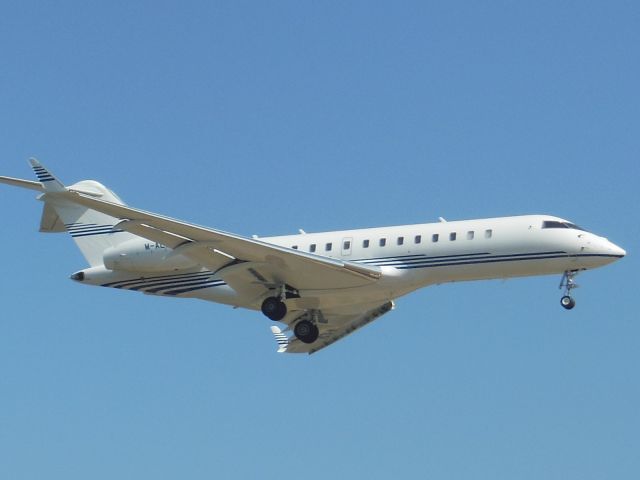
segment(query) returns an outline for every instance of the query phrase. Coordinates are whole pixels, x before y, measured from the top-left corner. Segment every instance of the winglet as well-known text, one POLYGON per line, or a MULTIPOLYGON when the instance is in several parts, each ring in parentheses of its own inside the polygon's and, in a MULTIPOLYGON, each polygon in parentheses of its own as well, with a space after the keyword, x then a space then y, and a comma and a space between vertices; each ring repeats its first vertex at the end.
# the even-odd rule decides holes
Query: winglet
POLYGON ((276 353, 283 353, 287 351, 288 339, 286 335, 282 333, 281 329, 276 326, 270 326, 271 330, 277 342, 279 347, 276 353))
POLYGON ((46 192, 62 192, 67 190, 62 183, 42 165, 39 161, 34 158, 30 158, 29 162, 37 177, 46 192))

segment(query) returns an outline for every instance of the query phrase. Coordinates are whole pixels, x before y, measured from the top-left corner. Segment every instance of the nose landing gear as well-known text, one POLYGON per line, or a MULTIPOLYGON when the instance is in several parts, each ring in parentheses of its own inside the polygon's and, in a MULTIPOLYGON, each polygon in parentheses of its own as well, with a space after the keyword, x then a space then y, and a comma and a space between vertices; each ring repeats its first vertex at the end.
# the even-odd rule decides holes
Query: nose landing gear
POLYGON ((575 299, 571 295, 571 290, 578 287, 574 279, 578 272, 576 269, 571 271, 565 271, 561 280, 559 288, 565 290, 565 295, 561 298, 560 302, 563 307, 568 310, 574 308, 576 304, 575 299))
POLYGON ((575 300, 570 296, 566 295, 561 298, 560 302, 563 307, 568 310, 572 309, 575 305, 575 300))

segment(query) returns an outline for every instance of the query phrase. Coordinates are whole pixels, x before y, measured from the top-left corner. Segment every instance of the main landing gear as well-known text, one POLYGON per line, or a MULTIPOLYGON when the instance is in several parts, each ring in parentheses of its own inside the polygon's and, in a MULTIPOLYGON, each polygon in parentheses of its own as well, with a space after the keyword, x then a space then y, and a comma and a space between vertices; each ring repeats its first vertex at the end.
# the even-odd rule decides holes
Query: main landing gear
POLYGON ((576 269, 571 271, 565 271, 561 280, 559 288, 565 290, 565 295, 561 298, 560 302, 563 307, 568 310, 573 309, 576 303, 575 300, 571 295, 571 290, 578 287, 574 279, 578 272, 576 269))
POLYGON ((282 320, 287 315, 287 308, 284 302, 286 299, 293 298, 300 298, 298 291, 288 285, 284 284, 278 288, 278 294, 275 296, 269 297, 264 300, 261 306, 262 313, 270 319, 276 321, 282 320))
MULTIPOLYGON (((305 343, 310 344, 316 341, 319 335, 319 329, 312 321, 304 319, 297 322, 294 328, 294 335, 301 341, 305 343)), ((263 313, 272 320, 277 321, 281 320, 286 316, 287 310, 285 303, 276 297, 268 297, 263 301, 261 309, 263 313)))
MULTIPOLYGON (((304 319, 297 322, 293 330, 295 337, 304 343, 310 344, 316 341, 319 335, 319 330, 315 323, 306 319, 304 319)), ((286 304, 276 297, 269 297, 263 301, 261 309, 266 316, 272 320, 279 321, 283 319, 287 313, 286 304)))
MULTIPOLYGON (((279 287, 279 295, 266 298, 262 303, 261 308, 262 313, 270 319, 274 321, 281 321, 287 314, 287 307, 284 301, 289 298, 299 298, 299 292, 286 284, 279 287)), ((315 321, 322 321, 322 313, 316 310, 313 316, 303 315, 301 320, 296 323, 293 329, 295 337, 304 343, 310 344, 316 341, 319 336, 319 330, 315 321)))
POLYGON ((287 310, 286 304, 276 297, 267 297, 263 302, 261 308, 262 313, 270 319, 276 321, 282 320, 286 316, 287 310))
POLYGON ((294 329, 294 333, 297 338, 304 343, 310 344, 316 341, 319 335, 319 329, 315 324, 308 320, 301 320, 295 325, 294 329))

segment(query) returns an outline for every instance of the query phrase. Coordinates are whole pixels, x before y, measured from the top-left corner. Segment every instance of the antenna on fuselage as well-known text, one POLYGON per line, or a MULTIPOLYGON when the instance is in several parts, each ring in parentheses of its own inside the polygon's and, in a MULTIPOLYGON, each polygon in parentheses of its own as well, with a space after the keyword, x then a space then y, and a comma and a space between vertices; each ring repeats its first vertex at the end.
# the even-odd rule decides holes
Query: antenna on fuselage
POLYGON ((439 218, 438 216, 439 221, 442 223, 446 223, 447 221, 447 220, 440 216, 439 218))

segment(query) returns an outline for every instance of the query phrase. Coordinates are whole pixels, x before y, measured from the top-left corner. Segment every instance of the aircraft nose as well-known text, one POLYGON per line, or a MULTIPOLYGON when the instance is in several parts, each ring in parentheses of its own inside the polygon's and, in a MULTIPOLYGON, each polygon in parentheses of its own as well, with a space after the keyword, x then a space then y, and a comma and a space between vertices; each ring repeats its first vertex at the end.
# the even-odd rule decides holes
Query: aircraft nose
POLYGON ((617 245, 611 242, 609 242, 609 248, 613 255, 620 258, 624 257, 626 255, 626 251, 617 245))

